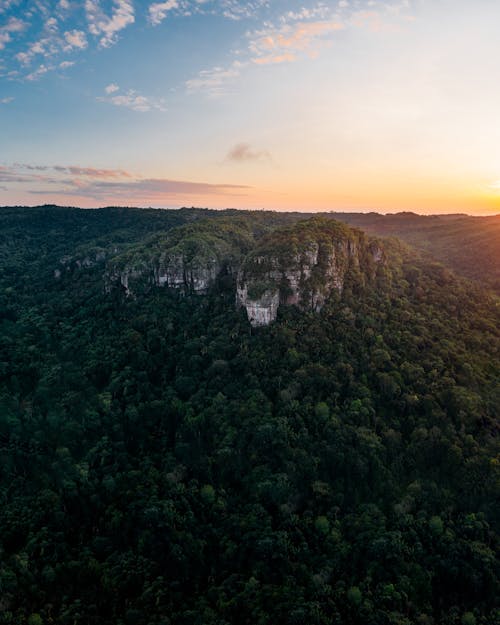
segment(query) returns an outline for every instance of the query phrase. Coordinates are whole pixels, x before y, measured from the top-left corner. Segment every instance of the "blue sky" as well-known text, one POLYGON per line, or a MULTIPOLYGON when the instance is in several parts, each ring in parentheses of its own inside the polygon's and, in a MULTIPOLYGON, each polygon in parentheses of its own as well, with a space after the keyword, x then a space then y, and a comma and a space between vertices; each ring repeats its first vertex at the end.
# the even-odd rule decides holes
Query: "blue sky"
POLYGON ((500 46, 496 31, 500 16, 500 8, 495 1, 395 0, 338 0, 334 2, 307 2, 215 0, 168 0, 161 2, 130 0, 0 0, 0 204, 36 204, 48 202, 86 206, 116 204, 166 206, 190 205, 315 210, 415 210, 421 212, 498 212, 500 205, 500 165, 497 114, 500 98, 496 77, 500 46))

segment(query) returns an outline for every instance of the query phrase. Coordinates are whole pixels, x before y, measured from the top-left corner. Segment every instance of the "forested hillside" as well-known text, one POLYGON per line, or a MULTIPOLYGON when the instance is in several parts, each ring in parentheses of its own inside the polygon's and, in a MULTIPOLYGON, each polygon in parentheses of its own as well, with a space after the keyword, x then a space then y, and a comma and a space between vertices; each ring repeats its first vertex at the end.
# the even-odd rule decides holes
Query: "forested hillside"
POLYGON ((332 213, 334 218, 359 227, 373 234, 397 237, 434 257, 461 275, 480 282, 500 294, 500 215, 489 217, 474 217, 463 215, 422 216, 411 213, 400 213, 393 215, 382 215, 375 213, 332 213))
MULTIPOLYGON (((311 311, 281 302, 274 324, 252 329, 244 309, 236 308, 237 269, 253 251, 269 249, 269 241, 295 249, 300 233, 321 229, 321 220, 293 225, 306 217, 296 214, 110 209, 91 211, 48 207, 0 210, 0 624, 197 625, 494 625, 500 623, 498 554, 500 472, 498 434, 500 395, 500 309, 496 297, 397 241, 382 242, 377 263, 346 265, 341 289, 331 291, 321 310, 311 311), (121 282, 109 279, 131 261, 135 267, 181 254, 190 261, 213 246, 226 269, 203 293, 135 277, 144 288, 127 293, 121 282)), ((321 239, 339 232, 357 242, 365 236, 339 224, 319 231, 321 239)))

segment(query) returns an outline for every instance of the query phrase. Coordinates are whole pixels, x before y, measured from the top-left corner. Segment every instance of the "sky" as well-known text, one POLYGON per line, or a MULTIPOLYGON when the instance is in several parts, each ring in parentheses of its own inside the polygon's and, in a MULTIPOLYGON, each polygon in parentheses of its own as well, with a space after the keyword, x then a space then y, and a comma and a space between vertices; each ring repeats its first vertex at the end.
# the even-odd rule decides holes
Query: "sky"
POLYGON ((264 0, 165 0, 0 0, 0 205, 34 205, 51 203, 87 207, 115 205, 165 207, 191 206, 314 211, 357 211, 492 214, 500 213, 500 82, 498 78, 500 6, 499 0, 337 0, 333 2, 264 0))

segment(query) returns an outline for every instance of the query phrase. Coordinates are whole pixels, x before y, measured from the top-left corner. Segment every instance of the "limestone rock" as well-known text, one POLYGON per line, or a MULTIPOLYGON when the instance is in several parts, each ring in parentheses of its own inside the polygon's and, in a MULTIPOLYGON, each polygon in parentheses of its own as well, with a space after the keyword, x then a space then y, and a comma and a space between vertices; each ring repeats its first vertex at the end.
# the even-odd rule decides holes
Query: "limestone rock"
POLYGON ((251 253, 244 260, 237 279, 237 305, 245 307, 249 321, 254 326, 267 325, 276 319, 279 304, 294 305, 304 310, 319 312, 333 292, 342 293, 347 273, 352 270, 360 271, 370 278, 373 274, 374 265, 384 261, 383 249, 376 243, 369 243, 364 234, 329 219, 314 218, 283 230, 272 233, 251 253))

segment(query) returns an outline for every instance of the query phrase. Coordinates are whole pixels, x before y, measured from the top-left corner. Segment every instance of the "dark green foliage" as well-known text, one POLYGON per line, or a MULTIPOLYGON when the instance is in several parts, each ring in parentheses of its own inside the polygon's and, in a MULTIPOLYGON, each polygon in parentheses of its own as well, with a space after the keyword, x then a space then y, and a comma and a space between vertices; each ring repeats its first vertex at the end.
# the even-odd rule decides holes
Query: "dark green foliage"
MULTIPOLYGON (((2 213, 0 284, 0 623, 146 625, 298 624, 375 625, 494 625, 499 622, 498 526, 499 520, 498 406, 500 401, 500 310, 493 296, 395 243, 386 246, 387 267, 361 288, 357 276, 349 277, 342 297, 332 298, 318 315, 283 306, 274 326, 251 332, 243 311, 234 310, 234 291, 222 289, 202 298, 153 288, 145 297, 127 298, 118 290, 104 293, 103 262, 77 266, 53 278, 62 256, 76 257, 74 248, 122 249, 203 216, 229 227, 228 216, 190 210, 170 212, 113 209, 93 212, 47 208, 32 212, 14 208, 2 213)), ((295 215, 239 214, 234 229, 257 239, 270 230, 294 221, 295 215)))
POLYGON ((500 294, 500 215, 488 217, 473 217, 461 214, 453 215, 425 216, 409 213, 381 215, 376 213, 361 214, 357 213, 331 213, 333 218, 356 226, 372 234, 398 237, 433 257, 458 273, 470 279, 476 280, 500 294))

